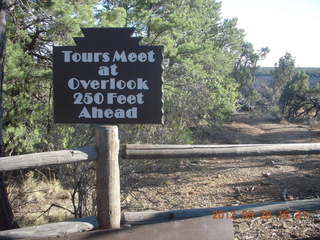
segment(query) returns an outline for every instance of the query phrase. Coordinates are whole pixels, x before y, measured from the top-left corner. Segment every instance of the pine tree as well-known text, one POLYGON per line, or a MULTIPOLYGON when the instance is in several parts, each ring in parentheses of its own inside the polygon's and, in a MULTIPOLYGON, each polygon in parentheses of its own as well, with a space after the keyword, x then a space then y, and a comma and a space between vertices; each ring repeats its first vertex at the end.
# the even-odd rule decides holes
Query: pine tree
MULTIPOLYGON (((6 18, 8 5, 8 1, 2 0, 0 2, 0 157, 5 155, 4 154, 2 129, 3 121, 3 103, 2 99, 3 92, 4 70, 5 51, 6 39, 6 18)), ((3 173, 0 173, 0 230, 5 230, 15 228, 18 226, 14 221, 13 213, 10 204, 8 200, 8 195, 6 189, 3 173)))

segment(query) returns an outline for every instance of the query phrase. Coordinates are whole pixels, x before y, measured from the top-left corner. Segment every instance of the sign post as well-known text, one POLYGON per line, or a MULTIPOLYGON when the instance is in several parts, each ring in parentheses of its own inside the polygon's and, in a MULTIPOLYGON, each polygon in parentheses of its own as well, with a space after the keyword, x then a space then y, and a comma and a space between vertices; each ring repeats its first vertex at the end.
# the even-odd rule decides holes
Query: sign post
POLYGON ((96 165, 96 172, 97 216, 100 228, 104 229, 111 228, 111 229, 120 228, 121 215, 120 196, 120 181, 119 164, 118 159, 119 151, 118 126, 108 126, 102 125, 96 127, 96 142, 99 153, 96 165))
POLYGON ((119 228, 121 219, 120 196, 120 178, 118 158, 119 150, 118 127, 113 124, 156 124, 163 123, 162 77, 162 46, 151 46, 139 45, 140 37, 131 37, 135 28, 85 28, 81 30, 85 36, 81 38, 74 38, 77 46, 57 46, 53 48, 53 66, 54 118, 56 123, 81 123, 102 124, 96 128, 96 144, 99 156, 96 165, 96 184, 98 221, 100 228, 119 228))

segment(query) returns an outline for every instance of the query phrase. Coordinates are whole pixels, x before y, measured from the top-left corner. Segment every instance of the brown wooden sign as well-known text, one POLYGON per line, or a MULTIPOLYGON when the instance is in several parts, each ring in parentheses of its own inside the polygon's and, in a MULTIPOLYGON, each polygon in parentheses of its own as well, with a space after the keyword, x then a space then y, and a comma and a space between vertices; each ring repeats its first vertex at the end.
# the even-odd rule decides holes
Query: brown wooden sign
POLYGON ((162 46, 139 46, 139 37, 131 37, 135 28, 82 28, 84 38, 74 38, 77 46, 54 46, 53 51, 54 117, 56 123, 92 123, 105 124, 138 123, 163 123, 162 84, 162 46))

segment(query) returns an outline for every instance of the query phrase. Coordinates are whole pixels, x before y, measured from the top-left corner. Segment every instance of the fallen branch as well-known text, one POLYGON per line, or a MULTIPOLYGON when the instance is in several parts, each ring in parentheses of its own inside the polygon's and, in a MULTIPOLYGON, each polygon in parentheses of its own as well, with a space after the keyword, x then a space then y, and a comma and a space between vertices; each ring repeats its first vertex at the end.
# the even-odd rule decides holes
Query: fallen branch
POLYGON ((61 209, 65 210, 73 215, 74 215, 74 212, 64 207, 54 203, 50 205, 49 208, 48 208, 40 214, 37 218, 38 219, 44 215, 44 214, 49 213, 52 207, 60 208, 61 209))

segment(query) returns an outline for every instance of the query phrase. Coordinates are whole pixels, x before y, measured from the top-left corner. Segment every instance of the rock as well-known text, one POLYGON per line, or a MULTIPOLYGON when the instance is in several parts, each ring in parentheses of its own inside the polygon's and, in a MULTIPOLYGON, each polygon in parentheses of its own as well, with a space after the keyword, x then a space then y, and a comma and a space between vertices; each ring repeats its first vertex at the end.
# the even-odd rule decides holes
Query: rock
POLYGON ((266 165, 269 166, 275 166, 275 162, 273 160, 269 159, 266 160, 266 165))
POLYGON ((272 183, 271 182, 267 182, 263 181, 262 183, 261 181, 261 185, 272 185, 272 183))
POLYGON ((290 238, 298 238, 299 236, 293 233, 291 233, 290 236, 290 238))
POLYGON ((320 218, 315 218, 314 221, 315 224, 319 224, 320 222, 320 218))
POLYGON ((263 173, 263 177, 270 177, 271 174, 268 172, 267 173, 263 173))
POLYGON ((285 229, 289 227, 287 223, 285 222, 282 223, 282 228, 284 228, 285 229))

